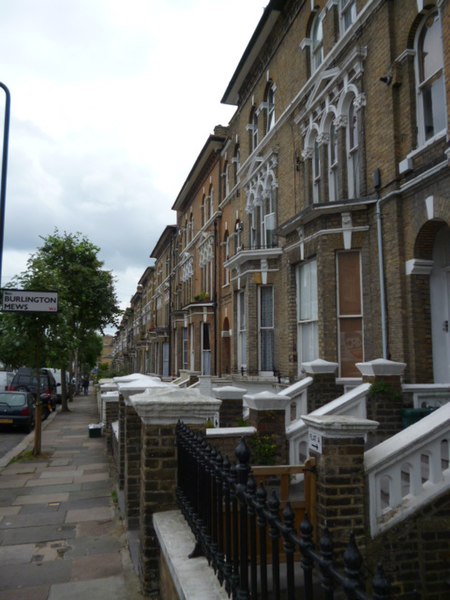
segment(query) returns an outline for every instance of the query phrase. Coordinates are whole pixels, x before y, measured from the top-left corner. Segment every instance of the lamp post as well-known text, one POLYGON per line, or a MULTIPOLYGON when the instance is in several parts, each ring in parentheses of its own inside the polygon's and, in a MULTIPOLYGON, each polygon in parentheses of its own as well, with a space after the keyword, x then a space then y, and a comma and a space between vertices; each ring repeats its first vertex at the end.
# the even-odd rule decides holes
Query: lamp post
POLYGON ((2 275, 2 264, 3 252, 4 234, 5 212, 6 190, 7 173, 8 153, 9 130, 10 114, 10 93, 6 85, 0 82, 0 87, 4 90, 6 98, 5 101, 5 113, 4 122, 3 145, 1 177, 0 200, 0 287, 1 289, 2 275))

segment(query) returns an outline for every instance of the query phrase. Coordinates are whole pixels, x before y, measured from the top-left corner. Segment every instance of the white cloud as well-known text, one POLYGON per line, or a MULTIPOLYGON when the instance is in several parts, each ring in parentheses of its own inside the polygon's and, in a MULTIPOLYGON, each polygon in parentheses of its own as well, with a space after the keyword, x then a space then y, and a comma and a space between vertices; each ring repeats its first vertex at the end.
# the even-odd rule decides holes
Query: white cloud
POLYGON ((55 231, 80 232, 101 248, 100 257, 117 278, 117 292, 122 305, 127 305, 145 268, 151 263, 149 255, 166 225, 175 223, 175 215, 170 209, 204 142, 217 124, 226 124, 235 109, 219 104, 223 93, 262 13, 263 5, 259 0, 164 0, 75 0, 2 0, 2 17, 0 24, 1 79, 11 91, 11 122, 2 283, 25 268, 27 258, 40 244, 40 238, 55 231))

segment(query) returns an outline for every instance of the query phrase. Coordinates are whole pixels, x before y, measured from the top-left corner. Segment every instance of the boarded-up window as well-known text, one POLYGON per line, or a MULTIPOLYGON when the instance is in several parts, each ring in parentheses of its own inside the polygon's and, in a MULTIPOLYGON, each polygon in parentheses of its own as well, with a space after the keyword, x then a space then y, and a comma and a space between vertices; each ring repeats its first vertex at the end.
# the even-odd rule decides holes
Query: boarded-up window
POLYGON ((360 255, 359 251, 339 252, 337 256, 338 296, 338 325, 340 376, 345 377, 359 377, 360 373, 354 364, 363 361, 363 316, 361 292, 361 278, 360 255))

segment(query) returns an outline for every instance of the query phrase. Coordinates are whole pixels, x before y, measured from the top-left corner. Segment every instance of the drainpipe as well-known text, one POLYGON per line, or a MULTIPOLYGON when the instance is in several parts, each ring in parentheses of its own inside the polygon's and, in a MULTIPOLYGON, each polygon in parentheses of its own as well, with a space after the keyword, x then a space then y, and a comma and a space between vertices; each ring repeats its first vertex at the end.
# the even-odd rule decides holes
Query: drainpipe
POLYGON ((382 347, 382 356, 385 360, 389 358, 387 335, 387 321, 386 296, 384 270, 384 258, 382 232, 381 198, 380 194, 381 184, 381 172, 378 167, 373 174, 373 181, 377 199, 376 206, 377 237, 378 247, 378 259, 379 275, 380 297, 381 321, 382 347))

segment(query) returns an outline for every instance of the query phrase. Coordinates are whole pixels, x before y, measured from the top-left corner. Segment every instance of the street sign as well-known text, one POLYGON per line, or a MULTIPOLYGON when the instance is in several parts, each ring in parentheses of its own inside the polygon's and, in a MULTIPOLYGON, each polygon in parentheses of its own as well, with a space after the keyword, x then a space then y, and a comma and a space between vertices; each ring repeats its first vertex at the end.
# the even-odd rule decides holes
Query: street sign
POLYGON ((20 290, 12 289, 1 289, 1 306, 0 310, 4 312, 19 312, 30 313, 34 312, 47 313, 56 313, 58 310, 58 292, 40 291, 20 290))
POLYGON ((311 429, 309 429, 308 434, 308 446, 309 450, 312 450, 318 453, 318 454, 322 454, 322 437, 321 433, 315 430, 311 429))

